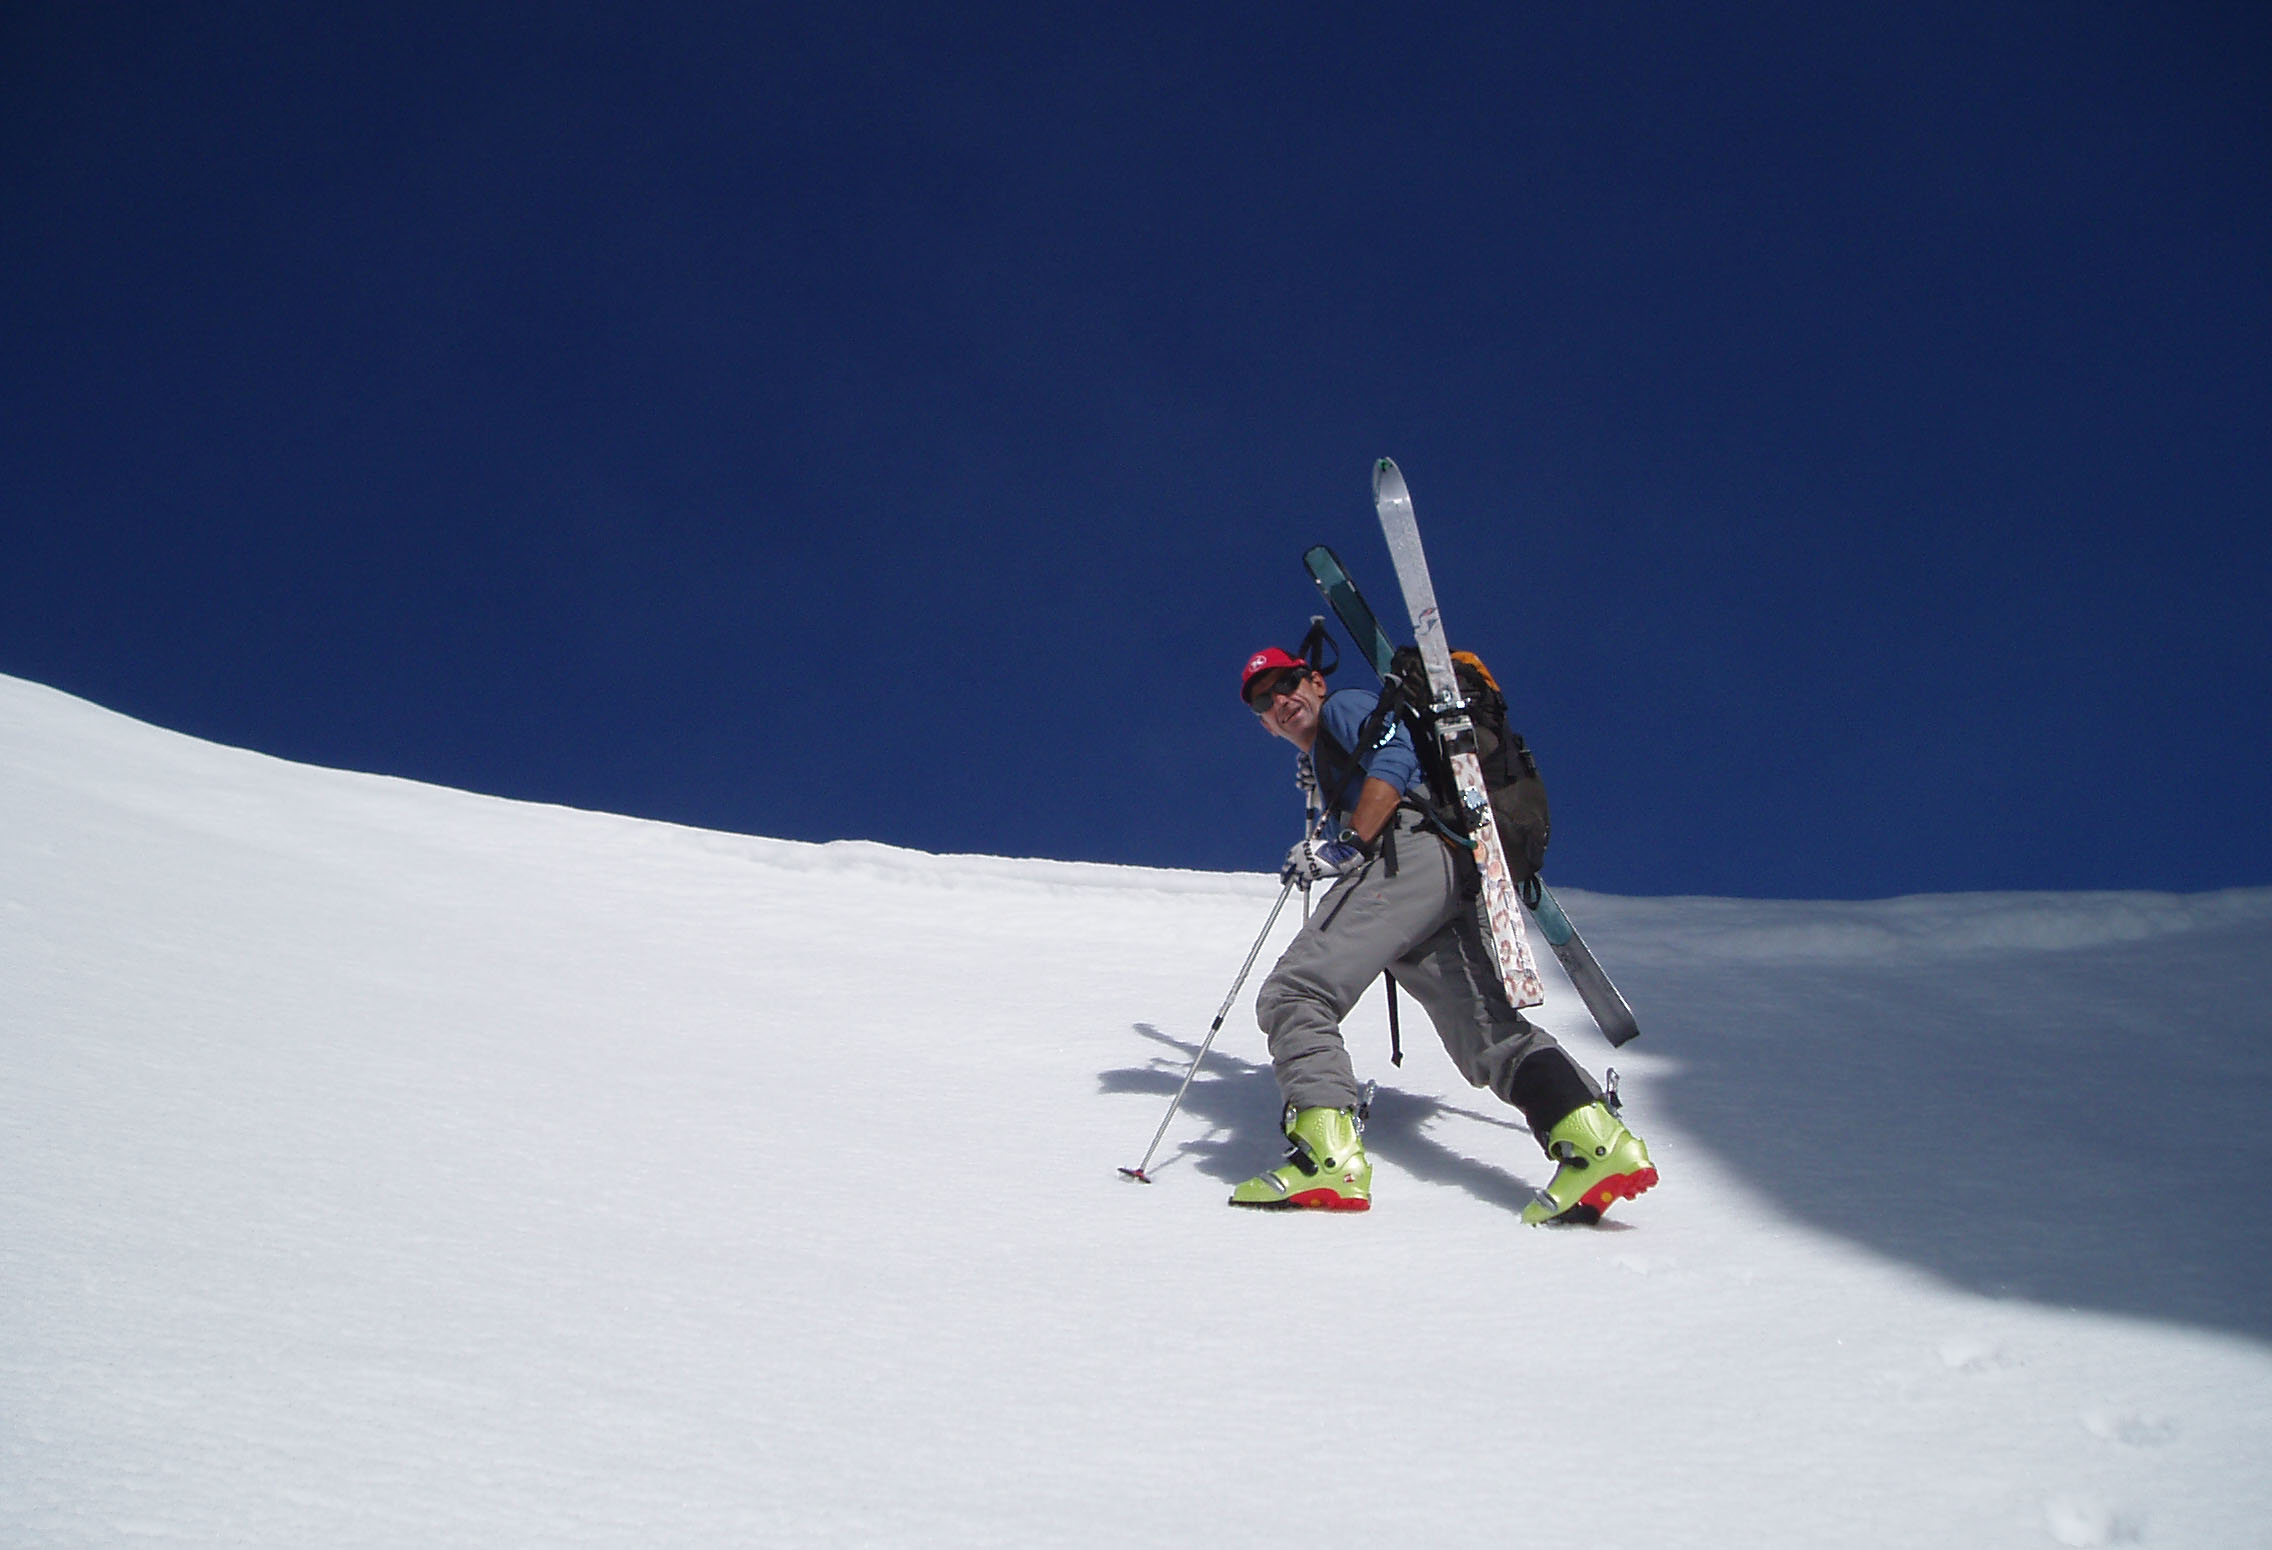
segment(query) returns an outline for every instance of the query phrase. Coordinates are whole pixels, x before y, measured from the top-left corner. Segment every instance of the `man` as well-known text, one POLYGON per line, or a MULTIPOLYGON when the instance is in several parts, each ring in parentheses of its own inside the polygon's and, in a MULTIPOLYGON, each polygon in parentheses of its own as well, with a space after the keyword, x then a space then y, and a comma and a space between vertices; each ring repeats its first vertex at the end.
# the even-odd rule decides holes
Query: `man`
POLYGON ((1329 693, 1321 673, 1279 648, 1268 648, 1247 661, 1241 692, 1267 731, 1299 749, 1298 774, 1326 820, 1290 851, 1281 876, 1299 883, 1335 882, 1262 985, 1256 1006, 1284 1101, 1289 1161, 1235 1187, 1233 1205, 1367 1210, 1371 1173, 1354 1120, 1361 1093, 1340 1030, 1341 1020, 1384 969, 1423 1007, 1462 1077, 1517 1108, 1558 1169, 1524 1214, 1525 1222, 1592 1222, 1613 1200, 1634 1198, 1658 1181, 1646 1149, 1604 1102, 1602 1090, 1545 1031, 1521 1016, 1509 1002, 1480 919, 1478 871, 1467 845, 1431 811, 1431 793, 1409 733, 1394 717, 1386 727, 1369 724, 1379 698, 1367 689, 1329 693))

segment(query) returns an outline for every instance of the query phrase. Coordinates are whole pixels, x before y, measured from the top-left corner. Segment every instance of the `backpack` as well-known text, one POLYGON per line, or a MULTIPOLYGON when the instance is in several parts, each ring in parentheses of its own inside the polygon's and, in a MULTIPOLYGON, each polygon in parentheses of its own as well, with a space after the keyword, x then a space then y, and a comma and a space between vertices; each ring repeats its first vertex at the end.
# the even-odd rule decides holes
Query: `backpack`
MULTIPOLYGON (((1507 725, 1507 702, 1493 675, 1473 652, 1452 652, 1456 680, 1474 730, 1476 748, 1498 833, 1513 877, 1519 885, 1529 885, 1541 870, 1551 831, 1547 795, 1536 761, 1522 736, 1507 725)), ((1470 833, 1465 811, 1458 802, 1449 764, 1436 737, 1430 686, 1418 648, 1404 645, 1392 656, 1393 684, 1384 687, 1383 706, 1392 706, 1409 728, 1432 790, 1439 794, 1435 815, 1458 834, 1470 833)))

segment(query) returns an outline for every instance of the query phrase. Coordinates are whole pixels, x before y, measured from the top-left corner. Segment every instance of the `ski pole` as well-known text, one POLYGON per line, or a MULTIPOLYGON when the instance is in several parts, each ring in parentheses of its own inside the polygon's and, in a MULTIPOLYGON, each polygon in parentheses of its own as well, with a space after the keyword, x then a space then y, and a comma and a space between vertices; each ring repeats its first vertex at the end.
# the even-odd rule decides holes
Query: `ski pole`
POLYGON ((1273 926, 1294 888, 1294 881, 1288 878, 1212 1023, 1205 1040, 1187 1071, 1140 1164, 1133 1168, 1121 1167, 1119 1173, 1136 1181, 1148 1184, 1152 1182, 1146 1171, 1196 1072, 1203 1061, 1241 988, 1245 982, 1273 926))

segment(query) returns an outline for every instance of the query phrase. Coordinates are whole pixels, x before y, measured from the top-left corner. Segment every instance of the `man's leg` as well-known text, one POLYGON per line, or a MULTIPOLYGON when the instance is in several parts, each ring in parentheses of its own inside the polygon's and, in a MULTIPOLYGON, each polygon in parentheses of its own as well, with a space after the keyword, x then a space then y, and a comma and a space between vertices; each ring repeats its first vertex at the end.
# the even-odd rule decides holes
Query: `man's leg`
MULTIPOLYGON (((1335 886, 1281 957, 1257 997, 1257 1016, 1268 1038, 1278 1082, 1286 1101, 1285 1124, 1289 1140, 1287 1163, 1236 1185, 1230 1199, 1233 1205, 1367 1210, 1372 1165, 1365 1156, 1352 1112, 1361 1095, 1341 1032, 1340 1022, 1384 965, 1433 931, 1447 903, 1438 874, 1390 867, 1386 853, 1335 886)), ((1416 843, 1409 834, 1400 836, 1408 852, 1416 843)))
MULTIPOLYGON (((1456 1069, 1473 1086, 1489 1089, 1502 1100, 1521 1109, 1539 1136, 1570 1111, 1601 1098, 1600 1088, 1561 1049, 1552 1036, 1511 1006, 1472 901, 1449 910, 1438 929, 1405 956, 1386 966, 1427 1013, 1456 1069)), ((1439 841, 1427 861, 1456 880, 1451 855, 1439 841)))
POLYGON ((1594 1221, 1615 1201, 1632 1199, 1658 1182, 1646 1148, 1607 1107, 1598 1084, 1547 1033, 1511 1007, 1485 939, 1478 911, 1471 906, 1457 910, 1427 942, 1388 967, 1426 1010, 1454 1064, 1471 1084, 1485 1088, 1518 1109, 1558 1170, 1524 1214, 1526 1222, 1594 1221))
POLYGON ((1348 1107, 1359 1101, 1360 1091, 1343 1039, 1340 1022, 1382 971, 1436 932, 1448 908, 1456 903, 1448 888, 1449 872, 1436 858, 1443 846, 1427 834, 1404 829, 1405 815, 1400 815, 1397 848, 1400 863, 1391 877, 1385 855, 1335 885, 1279 959, 1257 995, 1256 1016, 1266 1036, 1284 1101, 1295 1109, 1348 1107))

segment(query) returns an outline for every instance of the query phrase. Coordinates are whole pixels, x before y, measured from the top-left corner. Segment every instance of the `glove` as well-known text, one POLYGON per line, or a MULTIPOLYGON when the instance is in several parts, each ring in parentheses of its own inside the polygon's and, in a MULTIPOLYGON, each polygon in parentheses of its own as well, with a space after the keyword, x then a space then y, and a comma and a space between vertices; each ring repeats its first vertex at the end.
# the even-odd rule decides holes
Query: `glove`
POLYGON ((1308 836, 1296 844, 1288 853, 1280 874, 1281 881, 1305 887, 1329 877, 1338 877, 1363 865, 1367 858, 1364 851, 1349 839, 1308 836))

